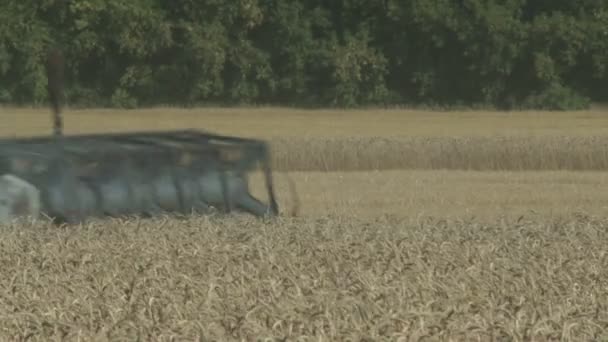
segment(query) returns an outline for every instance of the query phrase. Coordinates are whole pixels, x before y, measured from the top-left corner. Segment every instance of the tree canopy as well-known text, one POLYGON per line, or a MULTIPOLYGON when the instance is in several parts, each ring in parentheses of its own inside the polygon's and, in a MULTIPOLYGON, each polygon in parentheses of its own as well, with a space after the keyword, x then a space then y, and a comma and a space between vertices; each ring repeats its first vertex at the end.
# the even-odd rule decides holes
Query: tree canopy
POLYGON ((263 104, 306 106, 366 106, 375 105, 492 106, 503 108, 573 109, 586 107, 590 101, 606 101, 608 77, 608 0, 232 0, 5 0, 0 3, 0 102, 15 104, 40 104, 49 100, 46 90, 45 56, 50 46, 60 46, 66 57, 66 101, 73 105, 135 107, 140 105, 263 104))

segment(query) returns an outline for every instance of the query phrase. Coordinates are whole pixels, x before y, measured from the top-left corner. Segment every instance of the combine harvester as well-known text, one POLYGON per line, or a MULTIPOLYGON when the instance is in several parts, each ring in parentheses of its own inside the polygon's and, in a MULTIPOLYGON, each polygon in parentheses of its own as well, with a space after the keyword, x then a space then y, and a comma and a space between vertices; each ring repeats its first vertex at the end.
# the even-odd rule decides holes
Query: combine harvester
POLYGON ((49 54, 48 66, 49 92, 54 114, 54 136, 0 139, 0 198, 0 221, 4 223, 22 216, 47 216, 57 223, 78 223, 92 217, 151 216, 163 213, 208 213, 212 207, 227 213, 235 209, 261 217, 278 215, 279 211, 274 192, 268 144, 264 141, 219 135, 193 130, 76 135, 66 136, 62 135, 61 103, 63 83, 63 58, 58 52, 49 54), (264 173, 269 204, 264 203, 250 194, 246 174, 260 164, 264 173))

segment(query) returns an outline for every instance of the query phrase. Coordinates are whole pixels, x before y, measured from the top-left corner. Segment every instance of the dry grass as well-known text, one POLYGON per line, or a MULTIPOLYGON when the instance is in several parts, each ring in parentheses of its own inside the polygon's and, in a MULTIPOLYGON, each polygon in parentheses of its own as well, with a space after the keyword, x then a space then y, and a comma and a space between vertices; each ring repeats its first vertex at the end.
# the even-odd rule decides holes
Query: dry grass
POLYGON ((357 341, 458 340, 536 340, 598 341, 608 339, 608 254, 606 248, 608 221, 578 216, 565 221, 497 222, 487 225, 461 221, 421 220, 417 225, 387 218, 366 221, 341 216, 316 219, 284 220, 269 225, 244 218, 117 222, 62 229, 40 225, 3 228, 0 244, 0 262, 3 270, 0 279, 0 335, 3 340, 106 340, 110 341, 157 340, 274 340, 357 341))
MULTIPOLYGON (((443 113, 399 110, 377 111, 311 111, 287 109, 263 108, 259 109, 199 109, 195 110, 155 109, 128 111, 94 110, 66 111, 66 133, 98 132, 192 128, 205 129, 221 133, 269 139, 273 152, 273 161, 278 170, 322 171, 404 169, 536 170, 568 169, 573 170, 608 170, 608 116, 601 110, 563 113, 541 112, 457 112, 443 113)), ((1 109, 5 125, 0 127, 0 135, 17 135, 50 134, 49 110, 1 109)))

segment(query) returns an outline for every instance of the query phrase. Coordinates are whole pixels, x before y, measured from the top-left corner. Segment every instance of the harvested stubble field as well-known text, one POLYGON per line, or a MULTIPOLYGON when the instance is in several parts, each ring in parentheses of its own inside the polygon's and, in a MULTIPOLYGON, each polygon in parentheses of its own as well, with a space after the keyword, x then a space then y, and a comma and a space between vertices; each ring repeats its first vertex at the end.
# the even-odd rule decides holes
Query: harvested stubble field
MULTIPOLYGON (((108 111, 84 110, 66 111, 66 133, 150 129, 200 128, 222 133, 267 138, 271 140, 280 202, 285 211, 292 205, 284 170, 296 183, 302 216, 264 223, 247 217, 96 221, 81 227, 54 228, 43 223, 3 226, 0 241, 0 340, 84 339, 89 340, 221 340, 449 340, 608 340, 608 219, 608 195, 604 195, 608 179, 608 117, 601 110, 570 113, 419 112, 413 111, 308 111, 259 108, 255 109, 225 109, 108 111)), ((1 109, 5 125, 0 127, 1 135, 49 134, 49 110, 1 109)), ((251 181, 255 193, 262 192, 259 173, 251 181)))

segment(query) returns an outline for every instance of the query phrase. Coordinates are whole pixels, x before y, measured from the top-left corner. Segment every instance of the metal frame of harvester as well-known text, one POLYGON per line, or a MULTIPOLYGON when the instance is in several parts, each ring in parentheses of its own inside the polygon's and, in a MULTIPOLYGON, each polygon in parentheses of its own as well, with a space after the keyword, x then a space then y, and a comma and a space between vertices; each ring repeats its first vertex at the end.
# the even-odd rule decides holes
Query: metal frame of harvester
POLYGON ((63 81, 63 61, 60 53, 50 53, 48 63, 49 92, 54 115, 54 136, 46 136, 0 139, 0 174, 12 174, 30 183, 40 191, 40 211, 58 222, 81 222, 89 217, 121 216, 126 215, 150 216, 162 212, 176 212, 186 214, 194 212, 207 212, 212 207, 228 213, 237 208, 257 216, 277 216, 279 211, 274 191, 268 144, 261 140, 219 135, 197 130, 135 132, 63 136, 60 110, 63 81), (268 205, 249 194, 246 173, 256 168, 261 165, 265 177, 268 205))

